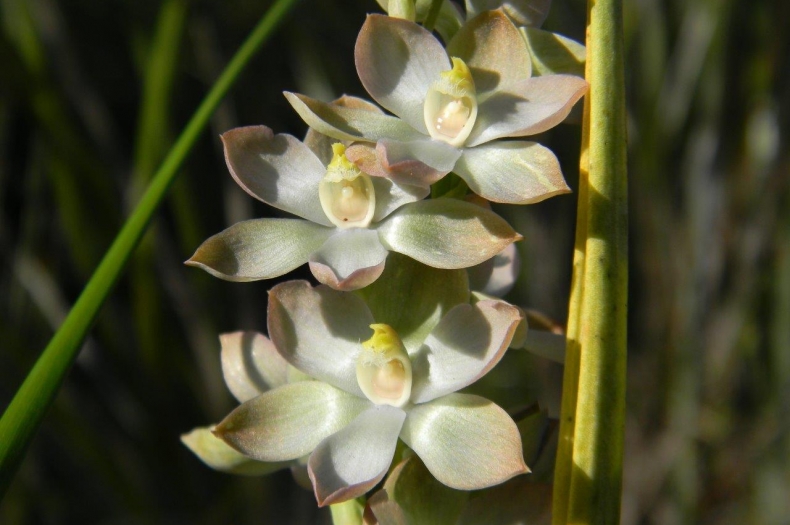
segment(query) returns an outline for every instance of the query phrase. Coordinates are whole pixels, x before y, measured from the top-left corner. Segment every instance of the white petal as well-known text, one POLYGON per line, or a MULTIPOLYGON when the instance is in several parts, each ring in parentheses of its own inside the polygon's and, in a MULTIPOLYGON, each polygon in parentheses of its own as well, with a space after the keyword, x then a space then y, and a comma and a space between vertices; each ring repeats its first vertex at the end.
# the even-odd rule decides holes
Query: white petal
POLYGON ((467 184, 472 191, 490 201, 517 204, 529 204, 541 201, 553 196, 571 192, 565 181, 557 158, 549 149, 535 142, 519 141, 496 141, 466 149, 456 165, 455 171, 467 184))
POLYGON ((229 414, 215 429, 215 434, 245 455, 261 461, 284 461, 296 459, 309 453, 325 438, 345 427, 370 405, 369 401, 347 393, 320 381, 305 381, 286 385, 265 393, 242 404, 229 414))
POLYGON ((311 270, 316 278, 321 282, 337 290, 349 291, 364 287, 374 281, 381 275, 388 252, 382 245, 378 238, 378 234, 373 230, 355 228, 346 230, 339 230, 317 251, 311 255, 309 261, 311 270))
POLYGON ((232 129, 221 136, 225 150, 226 163, 234 179, 247 193, 260 200, 277 208, 325 226, 331 226, 321 207, 318 195, 318 185, 325 172, 325 167, 309 148, 292 136, 283 134, 274 135, 270 129, 262 125, 232 129))
POLYGON ((474 16, 482 12, 495 9, 501 7, 514 22, 519 26, 525 26, 540 27, 548 15, 549 10, 552 0, 465 0, 468 17, 474 16))
POLYGON ((568 114, 576 102, 585 94, 588 86, 584 79, 570 75, 549 75, 532 78, 509 86, 496 92, 479 105, 477 120, 466 145, 472 147, 502 137, 516 137, 532 135, 545 131, 559 124, 568 114))
POLYGON ((424 122, 423 105, 428 88, 440 78, 440 72, 450 70, 450 62, 443 47, 430 32, 412 22, 379 15, 369 15, 359 34, 355 49, 355 58, 357 71, 364 87, 377 102, 409 123, 414 129, 427 134, 424 122))
POLYGON ((493 258, 481 264, 468 269, 470 289, 495 297, 502 297, 511 290, 518 276, 520 268, 520 259, 515 245, 511 244, 493 258))
POLYGON ((306 262, 311 254, 320 248, 335 230, 300 219, 255 219, 237 223, 203 242, 194 254, 185 264, 201 268, 215 276, 229 281, 249 281, 274 278, 289 272, 306 262))
POLYGON ((423 403, 458 390, 474 382, 490 370, 503 356, 521 318, 520 312, 514 307, 502 301, 490 300, 478 302, 474 305, 459 305, 450 310, 429 335, 413 360, 414 382, 411 400, 416 403, 423 403))
POLYGON ((244 402, 264 392, 285 384, 287 380, 287 368, 288 364, 279 354, 270 340, 265 336, 259 333, 250 331, 239 331, 220 335, 221 349, 221 361, 224 379, 228 387, 239 402, 244 402))
POLYGON ((516 475, 530 471, 524 463, 520 437, 516 425, 506 412, 492 402, 477 396, 461 394, 452 394, 427 403, 414 406, 409 412, 400 436, 418 455, 432 474, 445 485, 462 490, 476 490, 499 484, 516 475))
POLYGON ((364 397, 356 378, 356 359, 361 349, 360 342, 370 338, 370 324, 375 322, 366 304, 354 294, 340 292, 325 286, 312 287, 305 281, 290 281, 276 286, 269 291, 268 324, 269 336, 282 356, 295 367, 313 377, 329 383, 348 392, 364 397))
POLYGON ((531 78, 531 59, 525 42, 520 32, 501 10, 484 12, 471 20, 461 28, 448 45, 447 51, 450 56, 462 58, 471 70, 479 100, 485 99, 488 94, 501 86, 505 86, 531 78))
POLYGON ((413 185, 403 184, 399 184, 387 179, 379 177, 373 177, 371 178, 376 196, 376 209, 373 218, 373 223, 379 222, 402 205, 424 199, 430 192, 430 188, 413 185))
POLYGON ((441 141, 428 139, 407 142, 383 139, 377 143, 377 151, 382 164, 391 172, 390 177, 397 182, 426 186, 432 184, 441 178, 452 170, 461 154, 461 150, 441 141))
POLYGON ((264 475, 290 466, 291 462, 262 462, 251 459, 234 449, 212 433, 212 427, 194 428, 191 432, 181 435, 181 440, 203 463, 216 470, 236 474, 254 476, 264 475))
POLYGON ((398 438, 406 413, 398 408, 387 406, 373 406, 361 414, 351 423, 342 430, 326 439, 315 449, 308 462, 308 470, 319 506, 335 503, 363 495, 382 479, 391 464, 398 438))
POLYGON ((499 253, 509 244, 521 238, 502 218, 490 211, 470 203, 455 199, 439 198, 412 203, 402 206, 377 226, 382 243, 389 249, 404 254, 430 266, 447 269, 464 268, 478 264, 499 253))

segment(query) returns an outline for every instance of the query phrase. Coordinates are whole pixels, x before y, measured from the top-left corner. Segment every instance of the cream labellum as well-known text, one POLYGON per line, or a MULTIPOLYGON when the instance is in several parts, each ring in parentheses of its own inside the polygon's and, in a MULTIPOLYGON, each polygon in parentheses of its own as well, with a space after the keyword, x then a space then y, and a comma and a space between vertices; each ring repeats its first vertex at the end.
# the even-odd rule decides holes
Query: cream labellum
POLYGON ((330 221, 339 228, 367 227, 371 222, 375 209, 375 192, 370 176, 360 171, 345 155, 345 146, 339 142, 332 145, 334 154, 325 174, 319 185, 319 197, 322 208, 330 221))
POLYGON ((369 326, 374 330, 373 336, 368 340, 362 343, 362 350, 357 359, 356 372, 358 384, 367 398, 375 404, 402 407, 409 401, 412 385, 412 371, 410 359, 397 333, 388 324, 373 324, 369 326))
POLYGON ((476 119, 478 108, 475 85, 470 70, 463 60, 452 57, 453 69, 441 73, 441 77, 429 88, 424 105, 424 117, 426 126, 431 137, 445 142, 456 147, 462 146, 470 135, 476 119))

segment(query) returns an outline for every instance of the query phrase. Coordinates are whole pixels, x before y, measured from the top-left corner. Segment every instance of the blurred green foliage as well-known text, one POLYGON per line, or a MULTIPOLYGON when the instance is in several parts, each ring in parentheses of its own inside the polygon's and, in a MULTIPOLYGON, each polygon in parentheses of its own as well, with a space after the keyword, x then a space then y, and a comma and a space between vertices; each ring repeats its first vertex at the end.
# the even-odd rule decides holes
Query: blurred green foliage
MULTIPOLYGON (((623 523, 783 524, 790 514, 790 289, 790 8, 788 2, 718 0, 626 2, 626 28, 631 210, 630 355, 623 523)), ((233 126, 263 124, 301 137, 306 129, 280 93, 287 88, 327 100, 343 93, 364 95, 353 68, 353 44, 366 12, 378 10, 373 0, 304 0, 251 66, 213 119, 213 127, 195 150, 128 272, 110 299, 0 508, 0 523, 327 523, 330 512, 316 510, 313 495, 295 485, 286 471, 264 478, 238 478, 208 470, 179 443, 179 434, 220 418, 234 405, 220 378, 218 333, 241 329, 265 330, 266 291, 273 283, 226 283, 182 265, 202 239, 241 219, 278 213, 248 198, 227 175, 217 135, 233 126)), ((271 1, 0 0, 0 409, 7 404, 108 247, 145 182, 229 58, 271 1)), ((509 299, 565 322, 576 202, 572 194, 531 206, 497 208, 526 238, 520 245, 523 275, 509 299)), ((537 138, 557 153, 572 189, 577 187, 579 127, 565 125, 537 138)), ((585 8, 582 0, 555 0, 546 28, 582 40, 585 8)), ((556 370, 535 370, 534 360, 514 359, 527 381, 539 374, 560 377, 556 370)))

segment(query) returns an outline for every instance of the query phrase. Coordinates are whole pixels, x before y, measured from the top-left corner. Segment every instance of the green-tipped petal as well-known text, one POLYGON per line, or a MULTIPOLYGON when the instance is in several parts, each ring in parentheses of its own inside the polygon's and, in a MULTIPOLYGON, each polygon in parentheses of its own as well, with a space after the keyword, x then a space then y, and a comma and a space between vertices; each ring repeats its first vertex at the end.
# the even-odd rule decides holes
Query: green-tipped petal
POLYGON ((414 406, 410 411, 401 433, 403 441, 416 452, 434 477, 449 487, 464 490, 476 490, 499 484, 515 476, 529 471, 524 461, 520 436, 515 423, 506 412, 495 404, 478 396, 462 394, 451 394, 430 402, 414 406))
POLYGON ((415 140, 423 136, 405 122, 395 117, 355 107, 344 107, 322 102, 297 93, 284 92, 287 100, 308 125, 323 134, 339 140, 350 141, 356 140, 374 142, 382 138, 390 137, 400 140, 415 140))
POLYGON ((337 290, 350 291, 365 287, 377 279, 383 271, 385 262, 388 252, 378 239, 378 234, 372 230, 355 228, 347 230, 338 231, 317 251, 310 256, 309 262, 312 273, 320 282, 337 290))
POLYGON ((449 56, 462 58, 471 70, 473 76, 478 98, 482 100, 500 86, 505 86, 531 78, 531 58, 522 36, 519 31, 501 10, 483 12, 474 18, 461 28, 447 47, 449 56))
POLYGON ((359 343, 370 337, 369 325, 375 322, 365 302, 353 294, 340 292, 325 286, 311 287, 307 281, 290 281, 276 286, 269 291, 268 324, 269 336, 282 356, 295 367, 314 378, 324 381, 360 397, 364 397, 356 379, 356 360, 361 348, 359 343))
POLYGON ((408 523, 413 524, 453 525, 457 523, 469 495, 466 491, 453 490, 437 481, 426 468, 418 456, 412 455, 394 467, 384 484, 383 488, 371 496, 368 500, 372 512, 381 525, 408 523))
POLYGON ((494 300, 484 300, 473 305, 459 305, 450 310, 428 336, 420 349, 413 358, 414 382, 412 389, 412 402, 424 403, 461 389, 475 382, 497 364, 507 349, 521 317, 518 309, 502 301, 494 300))
POLYGON ((534 75, 568 74, 583 77, 585 73, 586 49, 584 45, 561 35, 547 31, 529 27, 522 27, 520 30, 526 42, 532 56, 534 75))
MULTIPOLYGON (((428 31, 412 22, 380 15, 369 15, 359 34, 355 49, 355 59, 358 74, 366 90, 380 105, 393 112, 418 131, 427 135, 423 113, 424 100, 430 86, 439 79, 442 72, 450 69, 450 61, 441 43, 428 31)), ((389 138, 403 140, 393 136, 389 138)))
POLYGON ((493 10, 501 7, 508 16, 519 26, 540 27, 548 15, 552 0, 465 0, 468 18, 474 16, 485 11, 493 10))
POLYGON ((529 204, 539 202, 553 196, 571 192, 563 176, 559 162, 552 151, 536 142, 518 141, 495 141, 472 148, 465 149, 455 168, 455 172, 464 180, 472 191, 489 201, 516 204, 529 204))
POLYGON ((343 428, 370 405, 369 401, 350 394, 319 381, 305 381, 283 386, 265 393, 242 404, 229 414, 214 430, 215 434, 243 454, 259 461, 286 461, 295 459, 312 452, 322 440, 343 428))
POLYGON ((220 335, 221 349, 221 361, 224 379, 229 389, 239 402, 244 402, 264 392, 287 383, 287 370, 288 364, 279 354, 270 340, 265 336, 259 333, 250 331, 239 331, 220 335))
POLYGON ((398 408, 387 406, 376 406, 372 406, 338 433, 325 439, 311 455, 308 464, 308 470, 319 506, 340 502, 363 495, 372 488, 383 478, 391 464, 398 438, 406 413, 398 408))
POLYGON ((194 429, 190 432, 181 436, 182 443, 190 449, 200 460, 213 469, 224 472, 241 475, 256 476, 264 475, 290 466, 291 462, 263 462, 251 459, 234 449, 212 433, 213 427, 202 427, 194 429))
POLYGON ((318 195, 318 185, 325 172, 324 166, 308 147, 292 136, 283 134, 274 135, 270 129, 263 125, 232 129, 221 136, 224 145, 226 162, 231 174, 238 184, 250 195, 264 202, 282 210, 325 226, 331 226, 321 207, 318 195))
POLYGON ((255 219, 237 223, 206 240, 185 264, 201 268, 215 276, 229 281, 250 281, 273 278, 283 275, 307 262, 310 255, 321 247, 335 230, 298 219, 255 219))
POLYGON ((404 254, 430 266, 447 269, 464 268, 478 264, 499 253, 509 244, 521 238, 507 222, 493 212, 460 200, 440 198, 408 204, 400 208, 377 227, 383 244, 391 250, 404 254))
POLYGON ((479 105, 477 121, 465 145, 472 147, 501 137, 518 137, 538 134, 555 126, 564 120, 574 105, 587 91, 588 85, 583 78, 570 75, 547 75, 512 84, 494 93, 479 105))

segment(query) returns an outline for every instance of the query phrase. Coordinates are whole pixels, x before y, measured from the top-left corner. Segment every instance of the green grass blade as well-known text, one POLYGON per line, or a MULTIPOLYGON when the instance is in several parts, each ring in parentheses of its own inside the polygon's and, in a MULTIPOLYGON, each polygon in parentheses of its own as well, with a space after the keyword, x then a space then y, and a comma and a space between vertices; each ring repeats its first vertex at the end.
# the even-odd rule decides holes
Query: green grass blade
POLYGON ((257 50, 263 44, 297 0, 276 0, 238 51, 199 107, 158 170, 148 188, 106 254, 61 327, 56 333, 19 389, 0 420, 0 498, 4 494, 23 456, 25 450, 53 399, 102 305, 148 225, 154 212, 161 202, 188 154, 219 104, 257 50))
POLYGON ((586 77, 591 86, 585 105, 576 250, 571 302, 559 450, 558 450, 553 523, 596 524, 619 523, 621 494, 625 405, 627 276, 627 206, 626 131, 622 0, 588 0, 587 55, 586 77))

